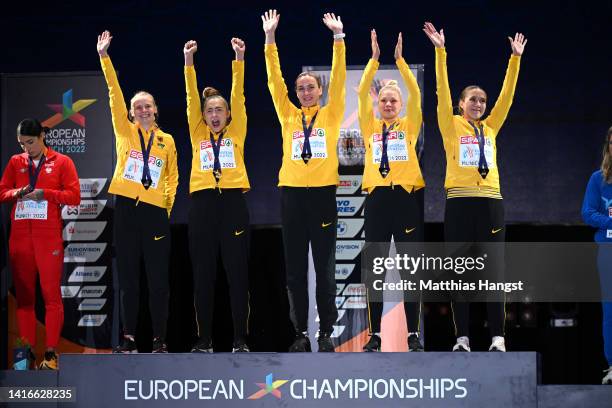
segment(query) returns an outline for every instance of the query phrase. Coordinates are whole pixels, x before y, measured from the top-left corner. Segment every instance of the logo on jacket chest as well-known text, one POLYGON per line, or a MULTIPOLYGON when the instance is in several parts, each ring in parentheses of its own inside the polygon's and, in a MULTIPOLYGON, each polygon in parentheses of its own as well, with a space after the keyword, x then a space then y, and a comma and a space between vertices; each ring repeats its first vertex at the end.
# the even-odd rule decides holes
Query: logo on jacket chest
MULTIPOLYGON (((54 171, 53 170, 55 163, 54 161, 50 161, 52 162, 44 163, 44 170, 46 174, 50 174, 54 171)), ((28 173, 29 169, 29 167, 26 163, 26 166, 19 169, 18 171, 21 173, 28 173)))
MULTIPOLYGON (((312 158, 323 159, 327 158, 327 152, 326 133, 324 128, 313 128, 309 138, 309 143, 311 150, 312 158)), ((305 139, 303 130, 297 130, 292 133, 292 152, 291 159, 301 161, 302 157, 301 156, 303 152, 305 139)))
POLYGON ((52 173, 54 168, 55 162, 44 163, 44 169, 47 175, 52 173))

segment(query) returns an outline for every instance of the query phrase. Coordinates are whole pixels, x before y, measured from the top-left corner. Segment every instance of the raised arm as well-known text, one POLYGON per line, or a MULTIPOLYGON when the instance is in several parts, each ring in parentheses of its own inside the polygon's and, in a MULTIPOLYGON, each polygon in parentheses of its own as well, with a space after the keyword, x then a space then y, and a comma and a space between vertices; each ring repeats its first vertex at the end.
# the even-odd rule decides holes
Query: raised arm
MULTIPOLYGON (((380 51, 377 39, 376 31, 372 28, 371 33, 371 40, 372 56, 367 65, 363 73, 358 90, 358 111, 359 119, 362 129, 370 128, 374 118, 373 103, 370 91, 375 74, 379 66, 379 60, 380 51)), ((367 135, 362 135, 365 137, 370 137, 367 135)))
POLYGON ((190 40, 185 43, 183 50, 184 56, 184 65, 187 66, 193 66, 194 64, 194 55, 196 51, 197 53, 197 42, 193 40, 190 40))
POLYGON ((439 33, 431 22, 425 22, 423 30, 435 47, 436 64, 435 62, 437 91, 437 109, 438 123, 442 134, 449 134, 452 130, 453 124, 452 120, 453 114, 452 100, 450 92, 450 87, 448 79, 445 44, 445 36, 442 28, 439 33))
POLYGON ((185 42, 183 50, 185 63, 184 72, 186 90, 187 106, 187 114, 190 136, 192 139, 198 126, 202 125, 203 121, 201 109, 201 103, 197 83, 197 78, 194 65, 194 55, 197 50, 197 42, 192 40, 185 42))
POLYGON ((265 37, 265 57, 268 82, 268 87, 270 91, 277 114, 280 120, 287 115, 289 111, 297 109, 291 102, 288 96, 288 90, 282 74, 278 52, 275 42, 275 33, 280 17, 276 10, 270 10, 261 15, 265 37))
POLYGON ((240 126, 241 128, 237 129, 236 136, 241 137, 246 136, 246 128, 247 118, 245 105, 244 88, 244 78, 245 64, 244 57, 246 46, 244 41, 239 38, 231 38, 231 44, 235 54, 235 59, 232 63, 232 86, 230 100, 231 107, 232 123, 235 126, 240 126))
POLYGON ((98 36, 97 49, 99 55, 102 68, 107 84, 109 92, 109 103, 111 111, 113 125, 116 137, 121 137, 129 132, 129 127, 128 112, 126 106, 124 97, 121 90, 115 70, 108 54, 108 49, 113 38, 108 30, 98 36))
POLYGON ((335 42, 344 42, 343 24, 340 15, 336 17, 334 13, 325 13, 322 19, 323 23, 333 32, 335 42))
POLYGON ((166 199, 166 207, 169 218, 175 201, 175 200, 178 183, 178 175, 177 154, 176 147, 174 141, 173 141, 171 146, 169 146, 170 150, 168 156, 168 160, 165 180, 164 189, 164 195, 166 199))
POLYGON ((277 28, 280 18, 280 14, 275 10, 270 9, 270 10, 265 12, 261 17, 263 25, 263 29, 265 34, 265 44, 275 44, 275 32, 277 28))
POLYGON ((98 53, 101 59, 102 58, 108 57, 108 49, 113 38, 108 30, 107 30, 102 33, 103 34, 98 35, 97 48, 98 53))
POLYGON ((419 87, 416 79, 402 55, 403 51, 403 42, 402 33, 400 32, 398 36, 398 40, 396 45, 394 54, 398 68, 406 86, 409 94, 408 97, 406 110, 407 114, 407 123, 411 134, 418 135, 422 124, 421 96, 419 87))
POLYGON ((489 116, 486 120, 487 124, 497 132, 503 124, 506 118, 512 104, 518 78, 520 66, 520 59, 524 51, 527 40, 522 33, 516 33, 514 39, 508 36, 512 52, 508 65, 501 91, 489 116))
POLYGON ((340 17, 332 13, 326 13, 323 17, 323 23, 334 33, 334 42, 333 51, 332 68, 328 93, 328 107, 337 120, 342 120, 344 115, 345 103, 346 58, 344 41, 343 24, 340 17))

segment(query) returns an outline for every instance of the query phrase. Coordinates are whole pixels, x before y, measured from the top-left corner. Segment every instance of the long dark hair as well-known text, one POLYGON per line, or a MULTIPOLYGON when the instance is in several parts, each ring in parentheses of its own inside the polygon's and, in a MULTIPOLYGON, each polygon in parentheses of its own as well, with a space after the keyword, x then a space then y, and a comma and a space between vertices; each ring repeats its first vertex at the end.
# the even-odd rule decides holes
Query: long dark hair
POLYGON ((607 132, 603 149, 603 157, 601 167, 602 172, 604 181, 608 183, 612 183, 612 156, 610 152, 610 140, 612 137, 612 127, 610 127, 607 132))
POLYGON ((312 71, 304 71, 299 74, 296 78, 295 82, 295 86, 297 89, 297 81, 301 78, 307 76, 314 78, 319 88, 321 88, 322 84, 321 77, 317 74, 312 71))
POLYGON ((45 147, 48 147, 46 140, 44 136, 50 129, 48 127, 44 127, 37 119, 27 118, 18 123, 17 130, 17 136, 42 137, 45 147))

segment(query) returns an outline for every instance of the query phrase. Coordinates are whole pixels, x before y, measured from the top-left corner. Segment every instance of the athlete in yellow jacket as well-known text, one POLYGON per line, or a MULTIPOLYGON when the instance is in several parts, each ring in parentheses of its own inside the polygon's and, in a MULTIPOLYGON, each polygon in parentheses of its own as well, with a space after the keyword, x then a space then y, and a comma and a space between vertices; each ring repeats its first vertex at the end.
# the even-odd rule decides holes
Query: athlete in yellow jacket
MULTIPOLYGON (((388 257, 391 238, 396 242, 422 242, 424 235, 423 214, 420 203, 414 192, 425 186, 415 148, 422 123, 421 96, 416 79, 402 56, 403 42, 400 32, 395 49, 395 58, 397 66, 409 92, 405 117, 400 117, 403 104, 403 97, 396 81, 391 81, 383 86, 378 93, 378 108, 381 119, 376 118, 372 108, 371 85, 378 68, 380 51, 375 30, 371 30, 372 57, 365 68, 358 90, 359 121, 366 150, 362 188, 368 192, 365 204, 365 240, 374 251, 381 251, 379 256, 388 257)), ((368 301, 370 338, 363 351, 381 351, 380 329, 381 325, 383 293, 367 289, 368 301)), ((409 333, 408 342, 409 351, 424 351, 419 336, 420 303, 416 301, 404 302, 407 325, 409 333)), ((397 245, 398 254, 401 250, 401 246, 397 245)))
MULTIPOLYGON (((508 37, 512 51, 501 92, 489 115, 485 116, 488 95, 477 85, 467 86, 462 92, 459 99, 459 115, 453 115, 453 111, 446 65, 445 37, 443 30, 437 31, 432 23, 426 22, 423 30, 435 46, 438 107, 438 122, 446 153, 446 178, 445 185, 447 196, 445 215, 445 240, 451 242, 504 242, 505 237, 503 201, 500 190, 497 156, 496 138, 506 118, 513 100, 522 54, 527 41, 521 33, 516 33, 514 38, 508 37)), ((489 351, 505 351, 504 326, 505 314, 503 302, 487 302, 488 321, 492 339, 489 351)), ((457 341, 452 351, 470 351, 468 330, 469 326, 469 302, 452 302, 457 341)), ((495 266, 486 270, 495 272, 497 276, 487 276, 492 280, 503 279, 503 246, 487 246, 498 254, 494 258, 489 253, 489 263, 495 266)))
POLYGON ((184 70, 187 96, 187 114, 193 154, 190 185, 191 203, 189 214, 189 239, 194 278, 194 296, 199 337, 192 352, 212 352, 212 326, 215 279, 217 271, 217 255, 220 250, 229 285, 234 332, 234 352, 249 352, 246 342, 248 319, 248 243, 249 213, 243 193, 250 188, 244 161, 244 145, 246 137, 247 121, 244 92, 244 63, 245 44, 240 38, 232 38, 231 43, 235 56, 232 66, 231 112, 227 102, 216 89, 208 87, 203 90, 202 104, 199 96, 193 59, 197 46, 196 41, 188 41, 184 47, 185 66, 184 70))
POLYGON ((132 99, 128 110, 113 66, 107 51, 113 38, 106 30, 98 38, 97 49, 109 91, 109 99, 116 145, 117 165, 108 191, 116 196, 114 216, 114 240, 117 259, 123 326, 123 339, 114 352, 125 353, 136 352, 135 335, 139 306, 140 260, 143 256, 147 275, 154 340, 153 352, 167 352, 165 341, 169 294, 168 281, 168 265, 170 250, 170 235, 169 216, 174 202, 178 181, 177 152, 172 136, 162 131, 157 124, 157 106, 151 94, 143 91, 136 93, 132 99))
POLYGON ((269 88, 282 130, 283 156, 279 179, 281 190, 281 213, 288 290, 292 321, 296 331, 296 338, 289 351, 311 351, 308 336, 308 290, 307 279, 309 242, 312 246, 316 278, 316 295, 320 324, 318 341, 319 351, 335 351, 332 340, 333 326, 337 318, 337 309, 335 303, 335 245, 337 214, 335 194, 339 179, 338 170, 337 143, 344 114, 346 69, 343 25, 340 18, 328 13, 324 15, 323 22, 334 34, 332 70, 330 79, 328 105, 321 107, 319 103, 323 92, 320 80, 314 73, 304 72, 297 77, 295 87, 300 107, 295 106, 289 99, 288 90, 282 75, 274 34, 281 16, 275 10, 269 10, 262 17, 265 40, 265 55, 269 88))

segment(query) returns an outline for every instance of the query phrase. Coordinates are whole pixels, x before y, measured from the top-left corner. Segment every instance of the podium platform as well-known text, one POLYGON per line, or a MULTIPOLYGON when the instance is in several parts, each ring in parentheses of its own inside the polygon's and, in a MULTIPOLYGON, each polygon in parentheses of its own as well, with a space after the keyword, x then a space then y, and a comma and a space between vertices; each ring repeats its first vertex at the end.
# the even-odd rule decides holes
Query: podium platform
POLYGON ((139 354, 124 355, 102 354, 64 354, 60 356, 60 371, 56 373, 3 371, 0 375, 1 387, 16 385, 71 387, 76 393, 75 402, 39 403, 16 403, 8 406, 63 407, 282 407, 481 407, 608 407, 612 406, 612 386, 537 386, 537 354, 520 352, 498 353, 427 353, 291 353, 139 354))
POLYGON ((538 397, 538 408, 608 408, 612 407, 612 386, 608 385, 541 385, 537 387, 538 397))

